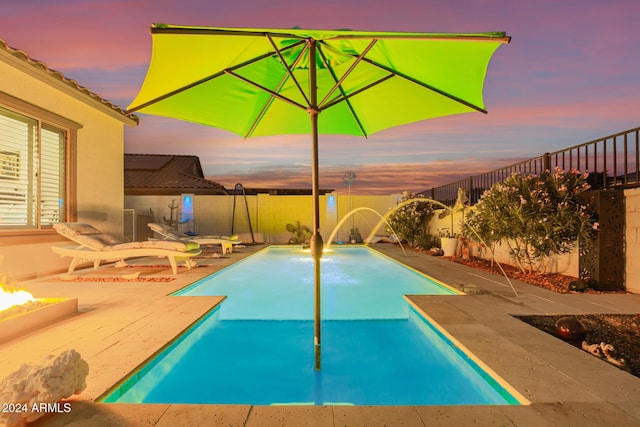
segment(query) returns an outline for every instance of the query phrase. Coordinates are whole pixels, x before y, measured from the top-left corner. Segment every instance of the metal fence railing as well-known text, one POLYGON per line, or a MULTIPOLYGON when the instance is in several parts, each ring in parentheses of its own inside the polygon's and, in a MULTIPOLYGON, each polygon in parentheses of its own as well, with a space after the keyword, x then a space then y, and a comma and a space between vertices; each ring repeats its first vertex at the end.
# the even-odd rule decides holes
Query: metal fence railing
POLYGON ((559 168, 566 171, 574 169, 583 172, 589 172, 588 181, 592 189, 605 188, 631 188, 640 186, 640 127, 639 127, 550 153, 548 153, 478 175, 473 176, 425 191, 424 195, 449 206, 455 203, 459 188, 464 188, 472 204, 477 203, 483 192, 490 188, 493 184, 501 182, 514 173, 536 175, 548 170, 559 168))

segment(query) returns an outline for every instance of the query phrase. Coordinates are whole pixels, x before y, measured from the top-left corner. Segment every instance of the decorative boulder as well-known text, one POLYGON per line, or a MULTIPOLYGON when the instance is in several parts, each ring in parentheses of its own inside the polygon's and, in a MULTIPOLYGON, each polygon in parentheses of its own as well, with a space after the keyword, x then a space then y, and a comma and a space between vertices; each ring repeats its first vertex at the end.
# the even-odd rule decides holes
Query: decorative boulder
POLYGON ((431 248, 428 253, 433 256, 443 256, 444 252, 441 248, 439 248, 433 247, 435 248, 431 248))
POLYGON ((83 391, 86 387, 85 380, 89 371, 89 366, 76 350, 67 350, 57 356, 49 355, 40 365, 32 365, 24 364, 17 370, 0 381, 0 402, 7 404, 9 409, 0 413, 0 426, 20 427, 39 418, 52 409, 66 412, 70 411, 70 403, 61 403, 61 400, 83 391))
POLYGON ((569 341, 581 341, 585 339, 587 332, 587 330, 583 323, 574 317, 563 317, 558 319, 555 324, 558 335, 565 339, 569 341))
POLYGON ((576 281, 571 281, 568 285, 569 290, 580 292, 584 292, 588 287, 587 283, 581 280, 574 280, 576 281))

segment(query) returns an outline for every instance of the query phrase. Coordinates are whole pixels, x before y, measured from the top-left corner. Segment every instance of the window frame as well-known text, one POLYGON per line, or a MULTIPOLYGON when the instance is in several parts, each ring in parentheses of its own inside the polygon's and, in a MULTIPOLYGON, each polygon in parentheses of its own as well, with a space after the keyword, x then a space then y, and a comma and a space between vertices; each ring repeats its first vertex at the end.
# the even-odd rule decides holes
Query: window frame
MULTIPOLYGON (((40 126, 46 124, 62 130, 66 133, 64 160, 65 165, 64 172, 64 188, 63 192, 65 200, 64 207, 64 214, 67 221, 75 221, 77 217, 76 176, 77 131, 83 127, 82 125, 50 111, 0 91, 0 106, 6 109, 38 121, 40 126)), ((58 235, 52 227, 33 229, 0 229, 0 246, 20 244, 41 243, 56 241, 60 240, 58 235)))

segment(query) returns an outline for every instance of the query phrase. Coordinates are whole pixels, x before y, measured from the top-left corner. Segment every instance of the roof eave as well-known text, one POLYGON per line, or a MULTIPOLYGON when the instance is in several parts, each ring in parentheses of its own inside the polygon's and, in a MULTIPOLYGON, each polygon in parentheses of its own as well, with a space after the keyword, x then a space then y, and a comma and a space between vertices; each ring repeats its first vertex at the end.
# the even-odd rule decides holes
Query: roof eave
POLYGON ((51 69, 43 62, 32 59, 25 52, 9 47, 4 40, 0 39, 0 59, 31 76, 92 107, 120 121, 125 125, 133 127, 139 125, 139 120, 138 116, 128 113, 123 109, 108 101, 87 88, 80 85, 74 80, 66 78, 61 72, 51 69))

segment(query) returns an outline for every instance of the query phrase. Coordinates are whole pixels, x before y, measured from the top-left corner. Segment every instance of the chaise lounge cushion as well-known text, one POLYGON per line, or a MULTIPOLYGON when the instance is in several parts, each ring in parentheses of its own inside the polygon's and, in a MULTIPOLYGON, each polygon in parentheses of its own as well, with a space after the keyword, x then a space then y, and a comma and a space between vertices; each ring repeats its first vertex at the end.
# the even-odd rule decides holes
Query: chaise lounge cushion
POLYGON ((102 232, 89 224, 81 223, 59 223, 54 225, 54 229, 60 234, 81 245, 97 251, 111 251, 142 248, 147 248, 164 249, 184 252, 200 248, 198 242, 182 241, 158 241, 128 242, 124 243, 109 235, 102 232))
POLYGON ((75 235, 84 235, 101 234, 102 232, 89 224, 83 223, 70 222, 66 223, 59 223, 54 225, 54 228, 59 232, 64 234, 75 235))
POLYGON ((225 236, 215 235, 188 235, 184 233, 178 231, 173 227, 166 224, 156 223, 148 223, 147 226, 153 231, 165 237, 170 239, 183 241, 188 240, 196 240, 217 239, 234 241, 238 240, 238 235, 225 236))
POLYGON ((173 227, 164 224, 156 223, 151 223, 147 225, 153 230, 170 238, 177 240, 181 240, 185 238, 185 234, 177 232, 173 227))
POLYGON ((105 250, 105 247, 123 243, 112 236, 111 236, 102 232, 89 224, 81 223, 58 223, 53 226, 58 233, 82 245, 97 251, 105 250))
POLYGON ((198 249, 200 248, 200 244, 198 242, 190 241, 185 241, 160 240, 156 241, 147 241, 137 242, 141 248, 150 248, 165 249, 177 251, 188 251, 198 249))
POLYGON ((170 263, 173 274, 178 274, 177 262, 184 260, 186 267, 190 269, 194 264, 189 258, 199 255, 202 251, 197 242, 190 242, 167 240, 169 241, 122 242, 111 236, 102 232, 88 224, 82 223, 59 223, 54 225, 54 229, 61 235, 74 242, 80 246, 67 247, 55 246, 51 247, 54 252, 64 257, 72 257, 67 273, 71 274, 79 263, 87 261, 93 261, 95 270, 99 267, 101 261, 113 261, 136 257, 155 256, 166 257, 170 263))

